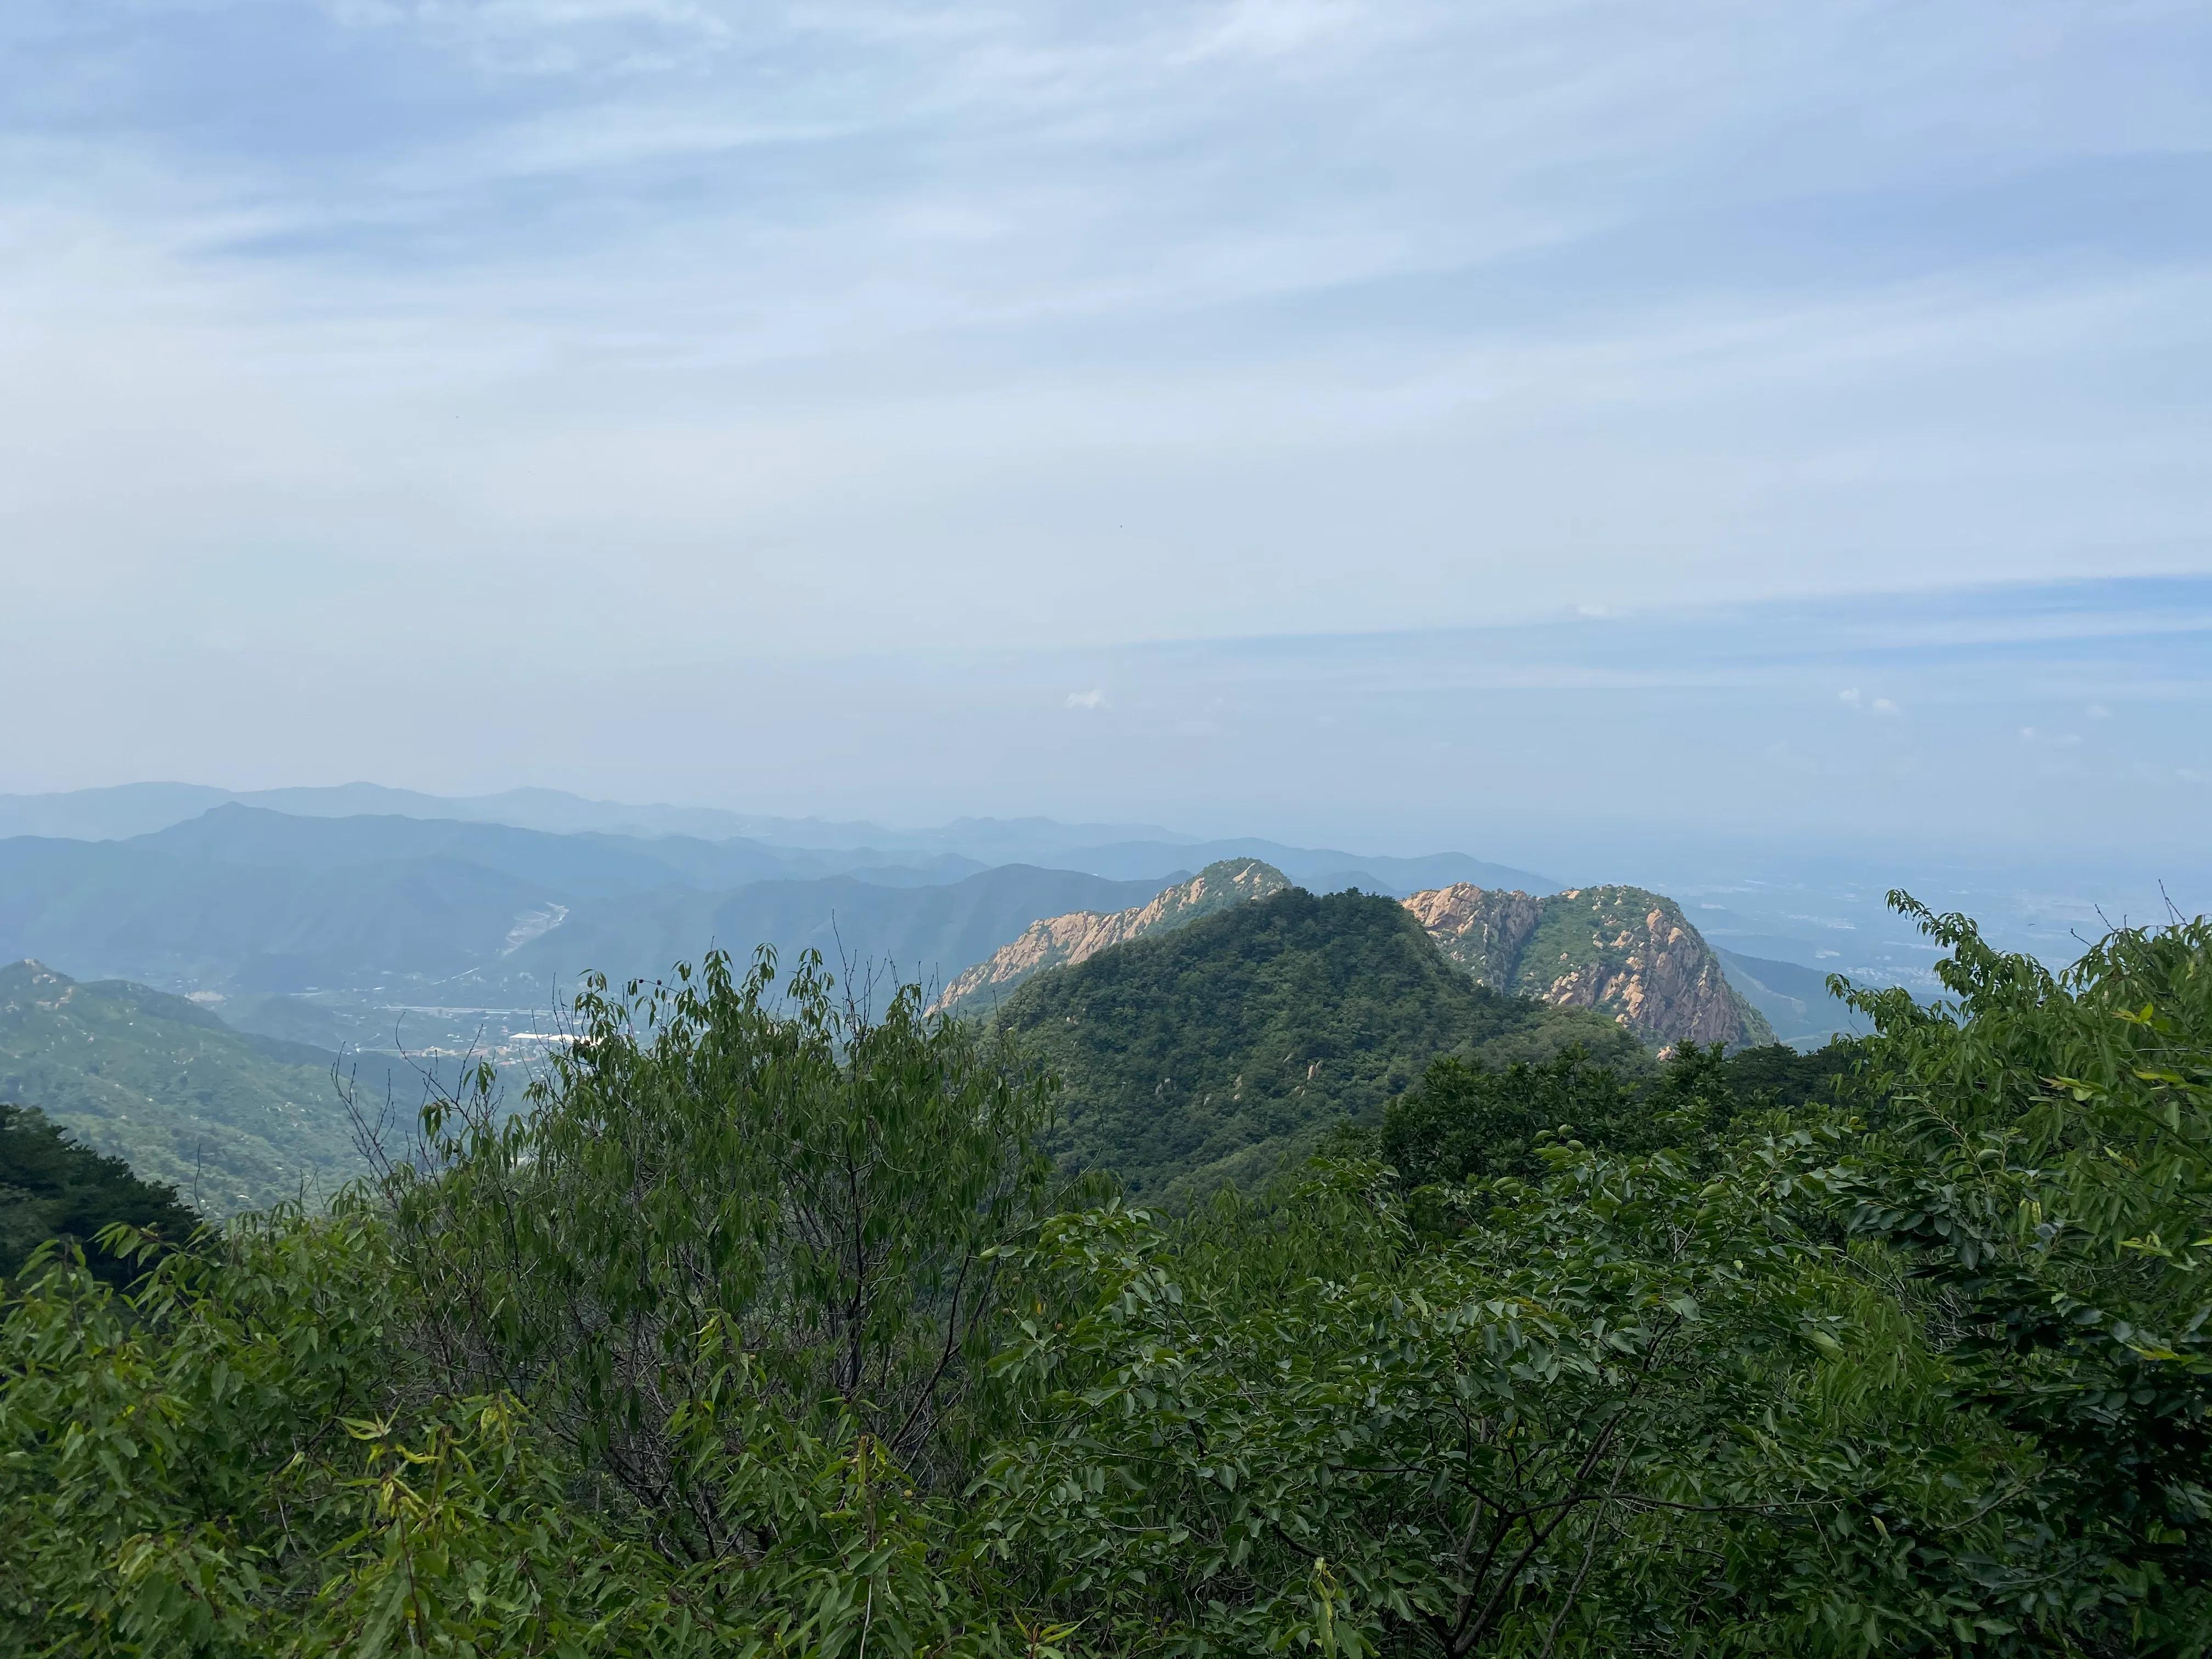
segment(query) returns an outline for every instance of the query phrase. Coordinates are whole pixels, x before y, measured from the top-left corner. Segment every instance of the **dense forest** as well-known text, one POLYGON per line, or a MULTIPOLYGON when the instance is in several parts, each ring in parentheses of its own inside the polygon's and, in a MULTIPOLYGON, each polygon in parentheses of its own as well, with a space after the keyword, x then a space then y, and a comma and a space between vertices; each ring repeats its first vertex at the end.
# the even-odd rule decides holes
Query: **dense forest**
MULTIPOLYGON (((1322 909, 1250 906, 1025 986, 995 1028, 925 1017, 917 990, 871 1009, 803 959, 789 978, 715 957, 665 985, 587 990, 573 1044, 520 1103, 481 1086, 436 1098, 378 1173, 318 1213, 281 1206, 193 1233, 174 1217, 128 1217, 93 1247, 47 1245, 19 1275, 0 1321, 0 1654, 1089 1656, 2201 1654, 2212 1644, 2212 926, 2116 931, 2063 975, 1923 911, 1949 1000, 1854 993, 1873 1036, 1809 1056, 1685 1047, 1662 1066, 1588 1044, 1502 1042, 1541 1015, 1455 978, 1425 989, 1377 902, 1370 952, 1333 967, 1288 946, 1322 909), (1133 1065, 1174 1060, 1180 1110, 1267 1059, 1271 1114, 1340 1064, 1347 1093, 1257 1192, 1231 1185, 1147 1209, 1103 1165, 1054 1158, 1075 1137, 1127 1133, 1056 1081, 1054 1037, 1125 1018, 1133 1065), (1138 990, 1230 926, 1289 929, 1229 999, 1233 1030, 1182 1030, 1138 990), (1325 975, 1337 1025, 1284 1029, 1299 975, 1325 975)), ((1160 1187, 1183 1144, 1164 1135, 1143 1176, 1160 1187)))

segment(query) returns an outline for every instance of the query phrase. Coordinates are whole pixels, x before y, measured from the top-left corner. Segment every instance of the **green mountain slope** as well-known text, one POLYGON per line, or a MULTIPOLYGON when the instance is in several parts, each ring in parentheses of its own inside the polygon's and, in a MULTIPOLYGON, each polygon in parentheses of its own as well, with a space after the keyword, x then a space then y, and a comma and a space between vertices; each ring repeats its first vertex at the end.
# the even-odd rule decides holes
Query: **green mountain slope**
POLYGON ((1221 909, 1279 892, 1291 884, 1281 872, 1255 859, 1231 859, 1212 863, 1188 880, 1167 888, 1143 904, 1112 913, 1083 910, 1036 921, 1018 938, 953 978, 933 1011, 968 1012, 995 1005, 1030 976, 1047 969, 1080 962, 1115 945, 1185 926, 1221 909))
POLYGON ((1487 986, 1559 1006, 1595 1009, 1653 1045, 1721 1042, 1733 1048, 1771 1043, 1777 1039, 1765 1017, 1729 981, 1718 957, 1670 898, 1638 888, 1615 885, 1570 890, 1542 897, 1462 883, 1412 896, 1404 902, 1446 955, 1487 986))
POLYGON ((1547 1006, 1485 988, 1445 959, 1412 915, 1395 901, 1352 892, 1320 897, 1296 888, 1040 975, 1017 988, 1000 1010, 998 1027, 1034 1044, 1064 1079, 1054 1150, 1073 1163, 1113 1168, 1138 1196, 1173 1200, 1224 1180, 1249 1181, 1340 1121, 1372 1119, 1437 1055, 1455 1052, 1495 1065, 1547 1056, 1572 1043, 1630 1073, 1651 1064, 1636 1039, 1601 1013, 1547 1006))
POLYGON ((361 1171, 349 1122, 331 1076, 335 1056, 317 1049, 236 1032, 185 1000, 121 981, 79 983, 31 961, 0 967, 0 1100, 36 1108, 95 1151, 125 1158, 142 1179, 168 1183, 211 1216, 259 1206, 309 1190, 325 1190, 361 1171))

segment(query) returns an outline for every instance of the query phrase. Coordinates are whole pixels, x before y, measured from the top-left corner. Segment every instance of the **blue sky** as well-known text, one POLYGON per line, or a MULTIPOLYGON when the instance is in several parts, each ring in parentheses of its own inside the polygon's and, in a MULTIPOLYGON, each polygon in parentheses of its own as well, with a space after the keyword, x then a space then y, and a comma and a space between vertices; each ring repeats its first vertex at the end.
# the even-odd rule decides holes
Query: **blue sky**
POLYGON ((2212 510, 2212 13, 2181 3, 1625 4, 720 5, 703 0, 11 0, 0 21, 0 692, 63 706, 0 751, 0 789, 187 775, 242 786, 368 776, 438 789, 524 783, 910 819, 952 811, 1097 812, 1267 832, 1364 823, 1425 838, 1485 810, 1586 820, 1582 757, 1617 756, 1616 799, 1668 825, 1991 834, 1953 782, 1983 778, 2014 839, 2093 848, 2114 832, 2081 796, 2093 757, 2142 788, 2128 832, 2185 846, 2212 799, 2204 714, 2212 510), (1650 760, 1669 735, 1709 750, 1701 788, 1650 760))

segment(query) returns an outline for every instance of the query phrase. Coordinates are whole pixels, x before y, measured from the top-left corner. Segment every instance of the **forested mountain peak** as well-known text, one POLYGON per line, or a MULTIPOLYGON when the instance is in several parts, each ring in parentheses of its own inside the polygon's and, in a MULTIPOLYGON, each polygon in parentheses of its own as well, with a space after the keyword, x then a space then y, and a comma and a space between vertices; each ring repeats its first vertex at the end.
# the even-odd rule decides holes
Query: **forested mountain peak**
POLYGON ((1776 1036, 1764 1017, 1728 983, 1718 957, 1671 898, 1632 885, 1605 885, 1571 889, 1542 897, 1462 883, 1413 895, 1403 902, 1447 957, 1494 988, 1564 1006, 1591 1008, 1611 1015, 1624 1028, 1656 1044, 1721 1042, 1735 1048, 1771 1042, 1776 1036))
POLYGON ((63 994, 74 982, 33 958, 27 957, 0 965, 0 1006, 8 1006, 22 999, 42 1000, 63 994))
POLYGON ((1482 986, 1447 960, 1413 916, 1395 901, 1352 890, 1323 897, 1289 886, 1262 900, 1231 903, 1188 925, 1127 942, 1023 983, 999 1010, 998 1027, 1035 1044, 1063 1080, 1054 1151, 1079 1164, 1111 1168, 1139 1195, 1185 1194, 1229 1181, 1251 1182, 1339 1122, 1372 1120, 1437 1057, 1451 1053, 1488 1066, 1545 1059, 1571 1046, 1629 1072, 1650 1066, 1648 1052, 1618 1024, 1589 1010, 1548 1006, 1482 986))
POLYGON ((1158 893, 1146 902, 1115 913, 1079 911, 1038 921, 985 961, 958 974, 937 1000, 933 1012, 960 1012, 1000 999, 1025 980, 1044 969, 1080 963, 1112 946, 1182 927, 1228 907, 1280 892, 1291 884, 1280 870, 1255 858, 1231 858, 1211 863, 1194 876, 1158 893))

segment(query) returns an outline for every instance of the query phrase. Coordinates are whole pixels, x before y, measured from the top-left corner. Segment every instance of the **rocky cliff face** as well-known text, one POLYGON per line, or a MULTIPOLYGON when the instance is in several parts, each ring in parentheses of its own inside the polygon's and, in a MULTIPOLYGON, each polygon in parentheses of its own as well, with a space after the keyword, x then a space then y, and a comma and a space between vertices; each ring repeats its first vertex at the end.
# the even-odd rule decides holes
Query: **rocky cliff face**
POLYGON ((1180 927, 1226 907, 1281 892, 1291 884, 1281 872, 1255 859, 1234 859, 1209 865, 1188 881, 1167 889, 1144 905, 1115 913, 1077 912, 1034 922, 1021 936, 951 981, 930 1012, 963 1012, 963 1004, 988 1007, 1027 978, 1044 969, 1080 962, 1114 945, 1180 927))
POLYGON ((1471 972, 1478 981, 1499 991, 1511 988, 1516 968, 1543 916, 1545 902, 1521 891, 1486 889, 1462 883, 1413 895, 1403 902, 1437 942, 1446 957, 1471 972))
POLYGON ((1559 1006, 1595 1008, 1650 1042, 1667 1045, 1689 1041, 1739 1047, 1776 1040, 1765 1019, 1727 983, 1718 957, 1670 899, 1626 885, 1577 889, 1543 897, 1461 884, 1414 895, 1404 902, 1448 957, 1486 985, 1559 1006))

